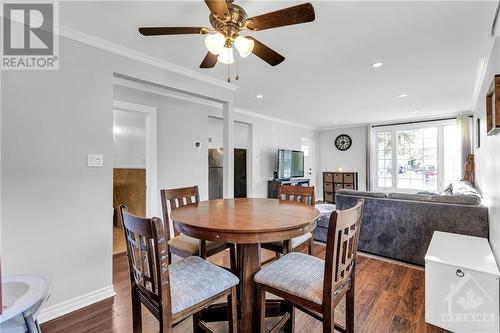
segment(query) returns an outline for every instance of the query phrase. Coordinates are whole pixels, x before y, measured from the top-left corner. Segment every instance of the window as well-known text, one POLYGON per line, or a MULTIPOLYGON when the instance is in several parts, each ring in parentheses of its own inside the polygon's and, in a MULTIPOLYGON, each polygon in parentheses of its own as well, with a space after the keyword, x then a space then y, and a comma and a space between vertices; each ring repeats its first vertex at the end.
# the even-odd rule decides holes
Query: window
POLYGON ((383 190, 428 191, 440 191, 444 185, 459 179, 460 167, 460 161, 458 141, 458 129, 455 121, 423 123, 413 125, 385 126, 374 129, 374 151, 372 164, 375 172, 373 178, 376 189, 383 190))

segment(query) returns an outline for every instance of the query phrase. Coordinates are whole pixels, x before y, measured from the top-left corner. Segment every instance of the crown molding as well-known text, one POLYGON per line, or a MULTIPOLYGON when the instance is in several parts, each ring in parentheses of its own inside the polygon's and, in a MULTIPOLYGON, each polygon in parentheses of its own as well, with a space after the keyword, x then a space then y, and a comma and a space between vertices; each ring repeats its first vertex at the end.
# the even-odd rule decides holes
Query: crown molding
MULTIPOLYGON (((113 83, 116 85, 137 90, 173 98, 215 108, 222 111, 222 104, 206 99, 160 88, 151 86, 143 83, 131 81, 123 78, 115 77, 113 83)), ((303 128, 311 130, 316 130, 316 128, 270 116, 264 115, 263 114, 235 107, 233 112, 245 115, 267 120, 291 126, 303 128)))
POLYGON ((322 132, 320 131, 336 130, 353 128, 364 127, 370 126, 370 123, 362 123, 358 124, 353 124, 339 125, 327 127, 324 127, 316 128, 317 131, 322 132))
POLYGON ((298 127, 311 130, 317 130, 316 128, 302 124, 293 122, 270 116, 264 115, 260 113, 255 112, 239 108, 235 108, 235 112, 238 113, 263 119, 283 124, 291 126, 298 127))
POLYGON ((109 41, 77 30, 60 24, 58 32, 60 36, 92 46, 118 55, 160 68, 214 85, 228 90, 235 91, 238 87, 238 86, 210 76, 158 58, 146 54, 109 41))
POLYGON ((478 64, 476 75, 473 92, 473 109, 474 109, 476 105, 483 85, 488 66, 489 62, 489 58, 488 57, 484 57, 484 58, 479 59, 478 64))

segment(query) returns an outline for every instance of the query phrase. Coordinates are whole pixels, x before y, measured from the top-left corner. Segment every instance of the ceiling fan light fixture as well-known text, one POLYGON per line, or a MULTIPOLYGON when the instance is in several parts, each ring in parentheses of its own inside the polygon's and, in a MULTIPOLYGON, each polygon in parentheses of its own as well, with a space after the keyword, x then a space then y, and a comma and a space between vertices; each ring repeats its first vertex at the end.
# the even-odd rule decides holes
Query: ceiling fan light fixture
POLYGON ((209 52, 215 55, 219 55, 223 51, 225 47, 224 47, 226 40, 225 36, 222 33, 218 32, 214 34, 210 34, 205 37, 205 45, 209 52))
POLYGON ((238 36, 234 41, 234 45, 235 47, 238 51, 241 57, 244 58, 248 57, 252 52, 255 44, 253 40, 242 36, 238 36))
POLYGON ((218 61, 224 64, 233 64, 235 61, 232 47, 228 48, 224 48, 217 58, 218 61))

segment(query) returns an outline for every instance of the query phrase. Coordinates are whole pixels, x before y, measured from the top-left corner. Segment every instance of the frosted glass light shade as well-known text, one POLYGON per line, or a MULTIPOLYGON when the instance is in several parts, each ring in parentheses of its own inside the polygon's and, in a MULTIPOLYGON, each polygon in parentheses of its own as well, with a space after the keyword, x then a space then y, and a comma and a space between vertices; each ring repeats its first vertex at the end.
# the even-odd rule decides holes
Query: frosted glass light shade
POLYGON ((218 32, 214 34, 210 34, 205 37, 205 45, 209 52, 215 55, 219 55, 223 50, 224 49, 225 41, 226 40, 223 34, 219 32, 218 32))
POLYGON ((234 45, 236 49, 237 49, 241 57, 244 58, 248 57, 251 53, 254 47, 254 42, 252 39, 246 38, 242 36, 238 36, 234 41, 234 45))
POLYGON ((224 64, 233 64, 235 60, 234 59, 233 49, 231 48, 224 48, 224 49, 219 55, 217 59, 220 62, 224 64))

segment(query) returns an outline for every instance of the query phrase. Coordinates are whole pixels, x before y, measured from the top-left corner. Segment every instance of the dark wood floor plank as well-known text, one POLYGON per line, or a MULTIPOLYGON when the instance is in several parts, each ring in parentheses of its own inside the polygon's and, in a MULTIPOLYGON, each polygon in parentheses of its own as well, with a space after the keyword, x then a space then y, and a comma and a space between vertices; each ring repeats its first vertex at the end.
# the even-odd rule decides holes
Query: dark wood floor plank
MULTIPOLYGON (((424 322, 424 273, 420 270, 360 255, 356 270, 355 317, 356 324, 355 333, 411 332, 420 333, 424 332, 441 333, 445 331, 424 322)), ((113 282, 116 293, 115 299, 99 303, 42 325, 42 332, 47 333, 132 333, 129 274, 125 255, 118 255, 113 257, 113 282)), ((322 327, 319 322, 296 309, 296 318, 295 333, 322 333, 322 327)), ((143 307, 143 333, 157 333, 159 329, 158 323, 147 310, 143 307)), ((174 328, 175 333, 192 332, 192 320, 189 318, 174 328)), ((229 253, 223 253, 209 259, 219 265, 229 265, 229 253)), ((345 305, 343 300, 335 311, 335 318, 339 323, 344 324, 345 305)), ((314 244, 314 255, 320 258, 324 258, 325 249, 322 245, 314 244)), ((225 332, 226 324, 215 324, 218 331, 225 332)), ((263 261, 268 254, 263 253, 263 261)))

